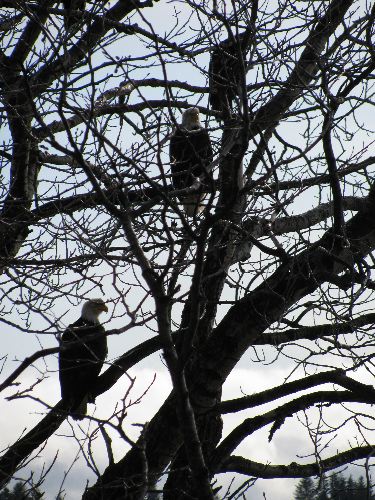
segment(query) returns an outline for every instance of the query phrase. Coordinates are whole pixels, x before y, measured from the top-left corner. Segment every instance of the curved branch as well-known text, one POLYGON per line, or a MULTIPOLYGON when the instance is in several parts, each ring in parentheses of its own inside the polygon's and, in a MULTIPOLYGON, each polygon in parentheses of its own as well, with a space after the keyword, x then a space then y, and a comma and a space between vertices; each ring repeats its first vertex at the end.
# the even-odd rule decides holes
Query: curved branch
MULTIPOLYGON (((282 217, 275 220, 272 224, 272 232, 276 235, 286 234, 285 233, 298 231, 309 228, 333 216, 335 209, 335 204, 333 201, 328 203, 323 203, 312 209, 302 214, 286 217, 282 217)), ((369 206, 369 202, 367 198, 360 198, 352 196, 342 197, 340 206, 345 210, 356 211, 364 210, 369 206)))
MULTIPOLYGON (((265 219, 248 219, 243 224, 243 231, 250 233, 242 239, 241 243, 248 242, 257 244, 261 250, 266 251, 253 240, 269 235, 270 229, 274 235, 282 235, 291 232, 299 231, 310 228, 323 221, 328 219, 333 215, 335 208, 334 201, 327 203, 323 203, 312 209, 304 213, 286 217, 281 217, 271 222, 265 219)), ((369 209, 370 203, 368 198, 361 198, 351 196, 342 198, 342 206, 344 210, 357 211, 369 209)))
MULTIPOLYGON (((281 181, 276 184, 273 183, 262 186, 263 185, 258 185, 257 181, 254 181, 249 184, 248 190, 260 189, 262 192, 271 193, 278 191, 293 189, 302 189, 308 187, 326 184, 330 182, 329 174, 323 174, 315 177, 296 180, 281 181)), ((354 164, 349 164, 345 167, 337 171, 337 174, 340 179, 351 173, 359 172, 368 166, 375 164, 375 157, 370 157, 361 162, 354 164)), ((278 165, 282 167, 282 162, 278 165)))
POLYGON ((370 314, 365 314, 346 322, 303 327, 289 330, 277 334, 273 333, 266 333, 264 334, 254 342, 254 345, 278 345, 289 342, 300 340, 314 340, 329 336, 336 336, 341 334, 352 333, 357 329, 367 325, 373 325, 375 322, 375 313, 368 313, 370 314))
MULTIPOLYGON (((102 196, 95 192, 89 192, 89 193, 73 195, 69 197, 55 200, 47 203, 30 212, 30 218, 33 223, 43 219, 53 217, 59 214, 69 214, 89 208, 92 208, 103 205, 102 196)), ((137 190, 131 190, 127 193, 130 203, 141 203, 153 201, 157 201, 162 197, 162 193, 175 191, 173 187, 167 187, 156 184, 156 187, 148 187, 137 190)), ((119 203, 118 198, 122 191, 122 187, 117 187, 110 190, 102 190, 104 196, 110 201, 115 204, 119 203)))
POLYGON ((4 382, 0 384, 0 392, 3 391, 6 387, 10 386, 23 371, 34 362, 38 359, 49 355, 58 353, 60 349, 59 346, 55 348, 49 348, 38 351, 34 353, 28 357, 24 359, 18 367, 6 378, 4 382))
MULTIPOLYGON (((107 370, 100 375, 96 386, 93 392, 93 396, 96 397, 111 388, 126 371, 143 359, 161 349, 161 342, 159 336, 155 336, 130 350, 117 359, 107 370)), ((178 336, 178 332, 171 335, 174 342, 175 342, 178 336)))
POLYGON ((323 147, 328 168, 330 180, 330 185, 333 201, 333 232, 335 236, 335 240, 334 244, 343 244, 343 240, 345 237, 344 230, 345 224, 344 215, 343 196, 341 190, 340 182, 337 170, 336 160, 332 144, 331 135, 333 115, 333 110, 326 115, 323 124, 323 147))
POLYGON ((312 375, 298 380, 286 383, 258 393, 243 397, 225 401, 217 405, 212 411, 214 414, 223 414, 241 411, 245 409, 251 408, 265 404, 288 395, 294 394, 299 391, 305 390, 321 384, 332 383, 338 384, 347 389, 364 395, 371 394, 375 397, 375 389, 371 386, 360 383, 346 376, 344 370, 338 369, 312 375))
POLYGON ((373 455, 375 445, 370 445, 366 446, 358 447, 337 454, 332 457, 322 460, 318 463, 314 463, 302 465, 293 462, 288 465, 278 465, 264 464, 245 459, 239 456, 230 456, 224 461, 218 472, 222 473, 229 472, 234 472, 242 474, 266 479, 279 478, 298 478, 314 476, 320 476, 322 472, 331 470, 360 459, 363 459, 373 455))
MULTIPOLYGON (((45 125, 44 127, 35 127, 33 130, 36 136, 41 140, 45 138, 51 133, 64 132, 67 128, 71 129, 83 123, 89 118, 113 115, 121 115, 125 113, 138 112, 152 109, 171 108, 171 101, 164 99, 147 100, 134 104, 119 103, 115 104, 103 104, 96 106, 93 110, 85 109, 71 109, 77 113, 66 119, 66 123, 61 120, 57 120, 45 125)), ((190 108, 194 105, 186 101, 173 102, 173 108, 183 110, 190 108)), ((211 116, 220 116, 220 113, 210 110, 205 106, 196 106, 201 113, 211 116)))
POLYGON ((269 442, 274 434, 281 426, 287 418, 300 411, 305 410, 316 404, 327 404, 350 402, 375 404, 375 390, 373 389, 367 394, 357 394, 350 391, 320 391, 310 394, 306 394, 264 414, 251 418, 246 419, 229 434, 221 443, 217 448, 210 467, 215 471, 220 470, 223 462, 244 439, 252 434, 256 431, 272 423, 273 424, 269 435, 269 442))

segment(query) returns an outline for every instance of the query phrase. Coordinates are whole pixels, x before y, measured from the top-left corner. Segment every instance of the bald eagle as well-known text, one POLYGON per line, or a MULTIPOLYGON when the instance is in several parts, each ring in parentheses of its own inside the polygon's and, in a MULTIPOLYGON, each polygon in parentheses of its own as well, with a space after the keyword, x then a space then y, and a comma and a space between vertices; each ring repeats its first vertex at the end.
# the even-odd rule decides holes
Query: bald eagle
MULTIPOLYGON (((201 126, 198 107, 189 108, 183 113, 181 125, 177 127, 170 140, 170 157, 173 186, 178 190, 193 186, 197 181, 197 177, 201 181, 208 183, 212 181, 212 173, 208 172, 207 168, 213 160, 213 153, 210 138, 207 130, 201 126)), ((180 196, 180 200, 183 204, 186 215, 191 217, 202 211, 204 207, 200 202, 204 200, 204 194, 200 193, 194 193, 180 196)))
POLYGON ((213 110, 227 113, 233 108, 233 102, 236 98, 240 100, 242 93, 242 86, 243 70, 247 71, 249 65, 246 59, 249 50, 252 37, 252 30, 249 28, 244 32, 237 36, 233 36, 223 41, 215 47, 212 53, 209 68, 209 101, 213 110))
POLYGON ((72 14, 73 11, 84 11, 86 2, 86 0, 63 0, 63 6, 66 12, 64 18, 64 22, 66 30, 69 31, 74 29, 75 32, 77 27, 78 29, 80 18, 72 14))
POLYGON ((102 299, 91 299, 83 304, 81 317, 67 328, 61 338, 61 349, 59 353, 59 374, 62 400, 68 404, 70 415, 76 420, 81 420, 87 412, 87 402, 94 402, 91 392, 97 380, 107 354, 107 341, 104 328, 99 322, 98 317, 104 311, 108 312, 108 308, 102 299))

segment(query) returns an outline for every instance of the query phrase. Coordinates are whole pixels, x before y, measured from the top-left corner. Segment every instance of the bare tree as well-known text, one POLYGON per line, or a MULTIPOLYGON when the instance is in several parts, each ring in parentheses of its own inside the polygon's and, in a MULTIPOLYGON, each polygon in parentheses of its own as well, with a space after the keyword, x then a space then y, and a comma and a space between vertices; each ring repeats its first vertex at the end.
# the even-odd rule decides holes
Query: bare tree
POLYGON ((374 104, 374 2, 362 0, 197 1, 93 0, 85 2, 2 0, 0 65, 2 148, 0 255, 2 274, 1 321, 4 333, 13 327, 27 335, 36 334, 43 348, 33 351, 14 368, 4 356, 1 389, 11 401, 26 397, 37 402, 44 413, 36 427, 26 429, 0 456, 1 485, 22 474, 34 451, 43 456, 43 445, 68 417, 62 400, 52 407, 42 393, 46 374, 59 349, 55 340, 64 328, 66 311, 86 298, 106 294, 112 313, 106 324, 107 335, 125 336, 132 332, 147 332, 150 337, 124 353, 112 352, 94 391, 98 397, 121 379, 123 400, 114 403, 106 419, 86 417, 91 426, 88 437, 101 436, 108 452, 108 467, 99 471, 91 446, 81 450, 98 480, 82 491, 83 499, 143 498, 160 490, 160 477, 165 474, 164 499, 215 498, 218 474, 231 473, 247 476, 237 492, 218 491, 219 498, 240 496, 259 478, 298 478, 316 476, 363 458, 369 471, 374 450, 371 434, 375 393, 372 381, 374 347, 373 278, 375 239, 375 201, 372 111, 374 104), (187 217, 180 202, 181 191, 173 187, 168 151, 171 134, 181 121, 181 111, 197 106, 213 143, 214 158, 209 167, 213 181, 187 186, 182 194, 205 191, 205 210, 193 217, 187 217), (146 411, 137 442, 128 437, 126 414, 133 382, 126 373, 133 365, 160 350, 174 388, 154 416, 146 411), (233 454, 242 441, 267 428, 270 441, 282 431, 287 417, 306 430, 311 442, 306 457, 288 464, 276 464, 233 454), (222 402, 222 385, 245 356, 251 363, 263 363, 264 378, 277 360, 283 360, 283 378, 269 381, 269 389, 222 402), (114 460, 110 441, 116 433, 130 448, 119 460, 114 460), (245 409, 233 430, 222 435, 222 417, 245 409), (33 383, 26 388, 14 386, 32 366, 39 367, 33 383), (334 437, 340 432, 348 432, 347 448, 337 448, 334 437), (332 424, 326 417, 332 407, 340 409, 340 419, 332 424))

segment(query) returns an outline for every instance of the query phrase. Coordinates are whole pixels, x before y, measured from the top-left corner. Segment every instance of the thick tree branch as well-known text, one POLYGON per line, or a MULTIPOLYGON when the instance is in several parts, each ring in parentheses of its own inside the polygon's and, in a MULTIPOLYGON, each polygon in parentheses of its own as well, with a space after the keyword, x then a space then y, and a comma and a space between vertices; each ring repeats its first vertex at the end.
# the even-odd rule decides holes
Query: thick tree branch
MULTIPOLYGON (((40 5, 42 12, 38 17, 37 15, 31 16, 10 57, 11 63, 17 65, 22 65, 25 61, 37 40, 49 15, 48 10, 55 2, 52 0, 41 0, 40 5)), ((30 5, 31 9, 27 8, 28 13, 32 13, 32 5, 30 5)))
POLYGON ((336 454, 329 458, 321 460, 319 463, 314 463, 301 465, 293 462, 288 465, 275 465, 258 463, 238 456, 229 456, 223 463, 220 470, 221 473, 228 472, 236 472, 242 474, 266 479, 279 478, 296 478, 303 477, 320 476, 322 472, 331 470, 353 462, 357 460, 363 459, 373 455, 375 447, 375 445, 370 445, 366 446, 361 446, 336 454))
POLYGON ((273 345, 278 345, 299 340, 315 340, 330 336, 336 337, 342 334, 352 333, 362 327, 368 327, 375 323, 375 313, 368 313, 370 314, 365 314, 346 322, 327 324, 312 326, 308 326, 292 329, 278 333, 264 333, 261 338, 257 339, 254 344, 260 345, 264 345, 268 344, 273 345))
MULTIPOLYGON (((276 184, 272 183, 264 185, 260 185, 256 180, 249 183, 248 188, 250 190, 259 190, 264 194, 269 193, 273 193, 277 190, 282 191, 292 189, 299 189, 301 190, 308 187, 316 186, 326 184, 330 182, 329 174, 323 174, 315 177, 295 180, 281 181, 276 184)), ((367 166, 375 164, 375 157, 370 157, 358 163, 349 164, 345 167, 343 167, 337 171, 337 175, 341 179, 350 174, 364 170, 367 166)), ((282 162, 281 161, 277 168, 282 168, 282 162)))
POLYGON ((334 383, 350 390, 360 391, 361 394, 371 394, 375 397, 375 391, 373 387, 355 381, 346 376, 344 370, 339 369, 320 373, 305 377, 305 378, 283 384, 261 392, 232 400, 225 401, 220 403, 211 411, 222 414, 236 412, 262 405, 283 397, 294 394, 299 391, 310 389, 318 385, 329 383, 334 383))
MULTIPOLYGON (((65 123, 61 120, 56 120, 43 127, 35 127, 34 132, 38 137, 41 140, 49 135, 64 131, 68 128, 71 129, 87 121, 89 116, 97 118, 102 116, 121 115, 128 113, 136 113, 151 109, 160 109, 165 108, 170 109, 171 103, 169 100, 161 99, 156 100, 145 100, 141 102, 133 104, 99 104, 93 109, 71 109, 73 116, 67 118, 65 123)), ((186 110, 194 105, 186 101, 179 101, 172 104, 175 109, 186 110)), ((212 115, 216 113, 209 111, 205 106, 195 106, 204 114, 212 115)))
POLYGON ((215 454, 210 465, 213 470, 218 471, 226 459, 241 443, 246 438, 258 430, 270 424, 273 424, 269 434, 269 442, 274 434, 283 424, 286 418, 290 417, 299 411, 303 411, 314 405, 319 404, 363 403, 374 404, 375 400, 375 391, 372 387, 372 391, 365 393, 359 394, 348 391, 320 391, 303 395, 285 404, 262 415, 246 419, 232 431, 227 436, 216 449, 215 454))
MULTIPOLYGON (((281 235, 292 232, 296 232, 311 228, 321 222, 333 216, 335 208, 334 202, 323 203, 312 209, 304 213, 292 216, 280 217, 272 221, 257 219, 249 219, 244 221, 243 226, 244 235, 241 241, 241 245, 245 242, 255 243, 253 239, 259 239, 270 234, 270 230, 275 235, 281 235)), ((343 210, 357 211, 364 210, 369 207, 370 203, 367 198, 347 197, 342 197, 341 204, 343 210)))

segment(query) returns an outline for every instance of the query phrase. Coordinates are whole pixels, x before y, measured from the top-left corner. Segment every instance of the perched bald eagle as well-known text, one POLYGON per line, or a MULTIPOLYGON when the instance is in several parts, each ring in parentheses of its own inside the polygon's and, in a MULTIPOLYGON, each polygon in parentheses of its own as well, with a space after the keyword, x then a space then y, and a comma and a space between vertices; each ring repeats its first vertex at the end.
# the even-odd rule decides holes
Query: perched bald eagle
MULTIPOLYGON (((197 178, 204 183, 209 184, 212 180, 212 173, 208 172, 207 168, 213 160, 213 153, 210 138, 207 130, 201 126, 198 107, 189 108, 183 113, 182 122, 175 131, 170 140, 170 157, 173 186, 177 189, 183 189, 192 186, 197 183, 197 178)), ((191 217, 202 211, 204 207, 201 203, 205 196, 201 193, 194 193, 180 196, 180 200, 183 204, 186 214, 191 217)))
POLYGON ((84 11, 86 2, 86 0, 62 0, 63 6, 66 11, 64 18, 64 22, 66 30, 69 31, 78 28, 78 24, 80 20, 79 16, 76 16, 71 13, 74 11, 84 11))
POLYGON ((108 308, 102 299, 91 299, 83 304, 81 317, 67 328, 61 338, 61 345, 62 349, 59 353, 59 374, 62 400, 69 404, 69 411, 74 420, 81 420, 87 412, 87 402, 94 402, 91 392, 97 380, 107 354, 107 341, 104 328, 99 322, 98 317, 104 311, 108 312, 108 308))
POLYGON ((209 101, 213 110, 227 113, 233 108, 233 102, 236 98, 241 100, 242 88, 243 70, 247 71, 249 64, 246 60, 248 52, 250 48, 252 36, 252 31, 249 27, 246 31, 237 36, 233 36, 223 41, 215 47, 212 53, 209 68, 209 101))

